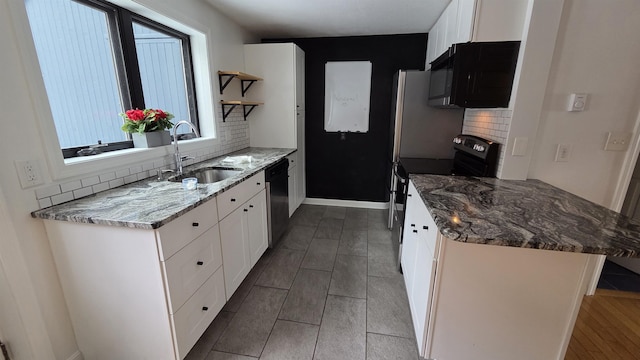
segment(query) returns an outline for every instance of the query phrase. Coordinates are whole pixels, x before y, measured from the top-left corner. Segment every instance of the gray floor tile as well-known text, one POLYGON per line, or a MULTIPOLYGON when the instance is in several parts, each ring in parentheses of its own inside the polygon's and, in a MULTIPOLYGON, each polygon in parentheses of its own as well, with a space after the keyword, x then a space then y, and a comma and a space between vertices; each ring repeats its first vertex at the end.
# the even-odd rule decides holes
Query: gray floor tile
POLYGON ((380 230, 374 230, 370 228, 368 230, 368 243, 381 244, 390 244, 391 242, 392 236, 392 232, 386 229, 380 230))
POLYGON ((327 218, 323 218, 320 222, 315 233, 314 238, 329 239, 339 240, 341 235, 343 226, 344 220, 340 219, 327 218))
POLYGON ((300 267, 302 268, 319 270, 332 271, 339 244, 339 240, 319 239, 313 239, 305 256, 300 267))
POLYGON ((236 290, 224 306, 223 310, 234 312, 237 312, 240 306, 261 274, 272 258, 273 253, 274 252, 268 249, 258 261, 241 284, 236 290))
POLYGON ((287 294, 286 290, 254 286, 223 334, 215 345, 214 350, 231 353, 259 357, 266 343, 272 328, 277 318, 278 314, 287 294))
POLYGON ((367 256, 367 230, 343 230, 340 241, 338 250, 338 254, 350 255, 363 256, 367 256))
POLYGON ((345 219, 346 212, 346 208, 342 207, 340 207, 328 206, 323 216, 325 218, 345 219))
POLYGON ((346 296, 360 298, 366 298, 367 288, 367 257, 346 255, 337 255, 329 289, 329 294, 342 296, 346 296))
POLYGON ((368 226, 368 223, 366 217, 361 218, 357 218, 349 217, 347 216, 344 221, 343 230, 367 230, 368 226))
POLYGON ((389 231, 388 225, 387 221, 383 222, 379 222, 375 221, 377 222, 368 222, 367 228, 369 229, 367 230, 382 230, 389 231))
POLYGON ((323 271, 300 269, 282 308, 278 317, 280 319, 289 320, 319 325, 321 321, 331 277, 331 273, 323 271))
POLYGON ((185 360, 200 360, 205 359, 228 325, 235 314, 227 311, 221 311, 189 352, 185 358, 185 360))
POLYGON ((212 351, 206 359, 207 360, 256 360, 259 358, 240 355, 221 352, 216 351, 212 351))
POLYGON ((368 281, 367 304, 367 331, 380 334, 399 336, 407 338, 414 338, 412 320, 409 308, 404 281, 400 278, 382 278, 369 276, 368 281))
POLYGON ((373 223, 385 223, 388 221, 389 211, 388 209, 369 209, 367 210, 368 216, 368 221, 370 224, 373 223))
POLYGON ((345 219, 351 218, 352 219, 365 219, 365 221, 368 217, 368 209, 358 208, 346 208, 346 212, 345 219))
POLYGON ((256 282, 256 285, 286 289, 289 289, 295 278, 296 274, 304 256, 304 252, 280 248, 274 252, 271 262, 267 265, 256 282))
POLYGON ((313 356, 319 329, 319 326, 280 320, 278 320, 274 327, 260 359, 265 360, 311 360, 313 356))
POLYGON ((342 360, 346 359, 355 360, 364 360, 366 351, 366 300, 329 295, 327 301, 319 334, 315 352, 314 359, 319 360, 342 360))
POLYGON ((291 224, 297 225, 310 226, 317 226, 322 218, 326 210, 325 206, 302 205, 294 214, 290 220, 291 224))
POLYGON ((417 347, 415 340, 378 334, 367 333, 367 360, 418 360, 417 347))
POLYGON ((390 243, 385 244, 369 243, 368 246, 368 276, 389 277, 402 277, 397 267, 398 256, 393 245, 390 243))
POLYGON ((282 248, 286 249, 306 251, 316 231, 316 226, 308 226, 292 225, 282 239, 280 244, 278 248, 282 248))

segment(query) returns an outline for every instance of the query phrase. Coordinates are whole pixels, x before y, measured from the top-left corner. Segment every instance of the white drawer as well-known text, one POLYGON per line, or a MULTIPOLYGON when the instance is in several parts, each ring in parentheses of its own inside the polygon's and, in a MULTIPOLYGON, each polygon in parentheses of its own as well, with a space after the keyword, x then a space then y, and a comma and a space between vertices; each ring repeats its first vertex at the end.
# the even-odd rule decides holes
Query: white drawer
POLYGON ((172 316, 175 332, 175 338, 178 356, 178 359, 183 359, 196 342, 204 332, 225 304, 224 278, 222 268, 219 268, 183 306, 177 313, 172 316))
POLYGON ((202 235, 172 256, 163 263, 167 281, 168 294, 171 314, 176 313, 190 296, 222 265, 222 257, 220 243, 219 225, 214 225, 202 235))
POLYGON ((287 156, 287 158, 289 162, 289 169, 293 168, 292 167, 296 166, 299 160, 298 159, 298 155, 297 151, 287 156))
POLYGON ((160 260, 166 260, 178 251, 214 225, 218 222, 217 212, 216 199, 212 199, 204 203, 156 230, 159 250, 160 260))
POLYGON ((223 219, 237 208, 263 189, 265 188, 265 182, 264 171, 260 171, 248 179, 236 185, 230 189, 218 195, 217 200, 219 219, 223 219))

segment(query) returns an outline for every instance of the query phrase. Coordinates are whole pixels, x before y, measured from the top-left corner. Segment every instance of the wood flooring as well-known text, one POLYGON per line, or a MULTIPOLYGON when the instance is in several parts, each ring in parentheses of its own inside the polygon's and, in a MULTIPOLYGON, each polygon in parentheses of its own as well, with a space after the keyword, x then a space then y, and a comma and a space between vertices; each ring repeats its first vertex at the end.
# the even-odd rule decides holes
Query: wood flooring
POLYGON ((640 359, 640 293, 636 293, 598 289, 594 296, 585 296, 579 313, 571 340, 564 360, 579 360, 606 359, 635 360, 640 359))

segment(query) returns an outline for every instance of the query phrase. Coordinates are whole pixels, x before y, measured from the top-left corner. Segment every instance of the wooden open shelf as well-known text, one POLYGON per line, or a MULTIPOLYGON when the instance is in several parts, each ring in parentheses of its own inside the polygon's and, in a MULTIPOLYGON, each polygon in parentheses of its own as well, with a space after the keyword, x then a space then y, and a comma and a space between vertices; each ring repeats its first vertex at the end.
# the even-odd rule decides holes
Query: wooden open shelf
POLYGON ((223 116, 223 122, 224 122, 234 108, 239 105, 243 106, 243 110, 244 120, 246 121, 248 115, 252 112, 255 107, 263 104, 262 102, 258 102, 235 100, 221 100, 220 103, 222 104, 223 116))
POLYGON ((237 71, 218 71, 220 91, 222 95, 224 90, 230 82, 232 80, 235 78, 241 79, 242 91, 242 96, 244 96, 253 83, 257 81, 262 81, 263 79, 259 77, 245 73, 237 71))

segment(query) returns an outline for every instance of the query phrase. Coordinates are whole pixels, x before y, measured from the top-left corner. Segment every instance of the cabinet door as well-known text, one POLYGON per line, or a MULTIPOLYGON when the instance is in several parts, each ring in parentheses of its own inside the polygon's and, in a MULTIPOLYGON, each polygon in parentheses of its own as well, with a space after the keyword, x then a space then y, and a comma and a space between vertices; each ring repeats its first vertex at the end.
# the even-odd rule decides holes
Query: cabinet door
POLYGON ((450 47, 453 43, 457 42, 457 20, 458 4, 458 0, 452 0, 447 7, 445 11, 442 16, 446 18, 445 24, 444 35, 444 51, 450 47))
POLYGON ((295 61, 296 71, 295 69, 296 101, 297 109, 305 110, 305 54, 303 50, 296 46, 295 49, 295 61))
POLYGON ((266 190, 263 190, 247 202, 243 207, 248 208, 247 217, 250 254, 250 264, 252 268, 268 247, 267 209, 266 196, 266 190))
POLYGON ((456 43, 468 42, 471 41, 473 28, 476 4, 476 0, 458 0, 458 6, 456 26, 456 43))
POLYGON ((244 207, 241 206, 220 221, 220 229, 222 250, 226 295, 228 300, 249 272, 251 268, 251 252, 249 244, 249 231, 247 222, 248 218, 245 214, 244 207))

